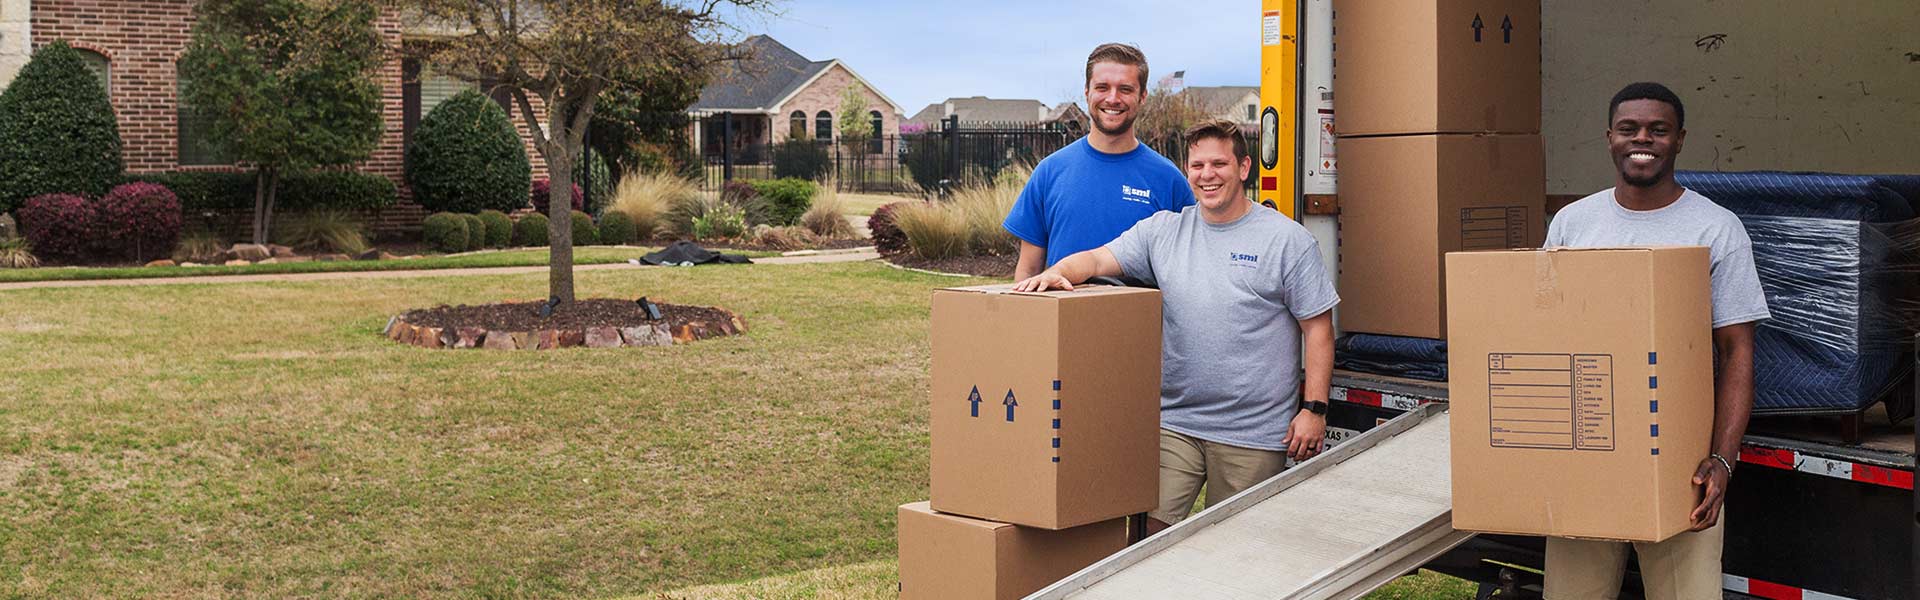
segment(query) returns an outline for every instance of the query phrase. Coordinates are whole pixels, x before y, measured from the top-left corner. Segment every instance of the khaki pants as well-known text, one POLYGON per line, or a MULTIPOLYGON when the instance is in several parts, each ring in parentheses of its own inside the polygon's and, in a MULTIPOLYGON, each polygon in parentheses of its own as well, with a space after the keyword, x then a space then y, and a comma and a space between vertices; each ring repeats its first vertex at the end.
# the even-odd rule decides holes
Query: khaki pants
POLYGON ((1548 538, 1546 548, 1545 596, 1548 600, 1613 600, 1618 596, 1625 570, 1629 547, 1637 552, 1647 600, 1679 600, 1718 599, 1722 597, 1722 549, 1726 516, 1723 510, 1718 524, 1704 531, 1683 533, 1660 543, 1620 542, 1548 538))
POLYGON ((1203 440, 1161 428, 1160 433, 1159 507, 1148 516, 1168 524, 1177 523, 1187 517, 1204 484, 1206 492, 1206 505, 1211 506, 1280 473, 1285 467, 1285 453, 1240 447, 1203 440))

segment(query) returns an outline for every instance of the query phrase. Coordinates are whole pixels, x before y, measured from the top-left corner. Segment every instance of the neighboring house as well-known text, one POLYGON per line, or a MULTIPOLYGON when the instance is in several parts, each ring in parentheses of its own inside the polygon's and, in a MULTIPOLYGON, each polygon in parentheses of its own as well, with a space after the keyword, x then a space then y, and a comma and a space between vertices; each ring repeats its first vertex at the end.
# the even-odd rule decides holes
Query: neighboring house
MULTIPOLYGON (((208 144, 209 124, 181 108, 176 64, 190 40, 193 2, 182 0, 0 0, 0 87, 10 81, 34 49, 62 39, 81 51, 104 83, 116 114, 123 145, 122 156, 128 173, 179 171, 234 171, 242 169, 208 144)), ((400 186, 402 203, 375 216, 373 226, 379 233, 416 229, 425 211, 410 201, 411 194, 404 183, 404 147, 420 117, 441 101, 475 84, 433 74, 410 59, 389 61, 376 75, 383 88, 384 131, 371 157, 355 166, 359 171, 387 176, 400 186)), ((405 30, 398 15, 387 10, 376 19, 376 26, 388 47, 417 43, 432 36, 405 30)), ((527 140, 536 178, 546 177, 545 164, 527 140)), ((529 132, 517 109, 507 108, 525 141, 529 132)), ((505 94, 494 94, 504 105, 505 94)))
POLYGON ((1258 112, 1260 107, 1259 88, 1255 86, 1189 86, 1177 93, 1187 97, 1213 117, 1231 120, 1241 125, 1243 129, 1258 127, 1258 112))
POLYGON ((812 61, 770 37, 756 34, 740 43, 751 53, 749 58, 729 66, 704 89, 688 113, 693 118, 692 135, 702 155, 721 155, 723 146, 729 144, 739 157, 759 156, 764 147, 791 139, 837 140, 840 120, 851 117, 871 121, 876 136, 897 136, 903 111, 900 107, 839 59, 812 61), (838 115, 844 91, 851 86, 864 92, 869 110, 860 115, 838 115))
POLYGON ((907 121, 930 131, 941 129, 941 122, 956 115, 961 122, 977 127, 1014 126, 1059 123, 1068 129, 1083 130, 1088 122, 1087 115, 1075 102, 1068 102, 1052 108, 1035 99, 994 99, 981 96, 963 98, 955 97, 936 104, 929 104, 907 121))

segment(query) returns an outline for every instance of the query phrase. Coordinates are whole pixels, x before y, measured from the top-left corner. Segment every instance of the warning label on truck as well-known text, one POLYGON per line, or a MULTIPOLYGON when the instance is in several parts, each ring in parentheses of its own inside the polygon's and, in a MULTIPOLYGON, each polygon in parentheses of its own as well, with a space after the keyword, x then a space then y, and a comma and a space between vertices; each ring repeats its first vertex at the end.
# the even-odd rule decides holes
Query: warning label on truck
POLYGON ((1462 250, 1496 250, 1527 247, 1527 224, 1525 207, 1511 207, 1485 207, 1460 209, 1461 235, 1460 246, 1462 250))
POLYGON ((1613 391, 1613 361, 1610 355, 1580 354, 1490 354, 1488 360, 1491 445, 1495 447, 1612 451, 1615 447, 1615 433, 1613 391))

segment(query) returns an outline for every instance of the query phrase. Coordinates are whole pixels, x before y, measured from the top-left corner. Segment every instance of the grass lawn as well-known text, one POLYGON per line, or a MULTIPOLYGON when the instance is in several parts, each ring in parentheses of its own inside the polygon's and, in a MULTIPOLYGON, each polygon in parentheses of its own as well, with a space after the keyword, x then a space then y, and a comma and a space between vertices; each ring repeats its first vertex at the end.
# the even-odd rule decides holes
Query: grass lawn
MULTIPOLYGON (((407 270, 530 266, 545 266, 548 260, 548 249, 542 247, 477 253, 452 256, 430 256, 412 260, 310 262, 240 266, 164 267, 61 267, 26 269, 0 269, 0 283, 32 281, 187 277, 192 276, 407 270)), ((623 263, 653 251, 658 248, 587 246, 575 248, 575 264, 623 263)), ((729 253, 740 253, 755 257, 772 255, 777 253, 725 250, 729 253)))
MULTIPOLYGON (((895 506, 927 497, 927 320, 929 291, 954 280, 865 263, 581 271, 579 294, 725 306, 744 315, 750 334, 671 348, 513 352, 425 350, 388 342, 377 334, 389 316, 413 307, 539 297, 545 294, 545 274, 0 291, 0 377, 8 391, 0 407, 0 590, 23 597, 425 597, 886 598, 892 590, 895 506)), ((1426 600, 1465 598, 1457 584, 1418 580, 1379 598, 1426 600)))

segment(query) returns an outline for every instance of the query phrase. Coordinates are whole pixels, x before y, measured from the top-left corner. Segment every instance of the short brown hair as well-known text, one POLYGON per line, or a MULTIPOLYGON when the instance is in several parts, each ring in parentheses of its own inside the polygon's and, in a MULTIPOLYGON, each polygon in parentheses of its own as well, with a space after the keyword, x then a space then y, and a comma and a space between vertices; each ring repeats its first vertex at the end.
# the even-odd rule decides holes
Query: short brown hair
POLYGON ((1213 118, 1201 121, 1188 129, 1185 133, 1185 142, 1189 148, 1204 139, 1229 139, 1235 161, 1250 158, 1245 137, 1241 133, 1239 125, 1232 121, 1224 119, 1213 118))
POLYGON ((1148 66, 1146 57, 1137 47, 1121 43, 1106 43, 1097 47, 1089 54, 1086 65, 1084 86, 1090 85, 1091 76, 1095 63, 1108 62, 1136 67, 1138 71, 1138 78, 1141 93, 1145 94, 1148 75, 1148 66))

